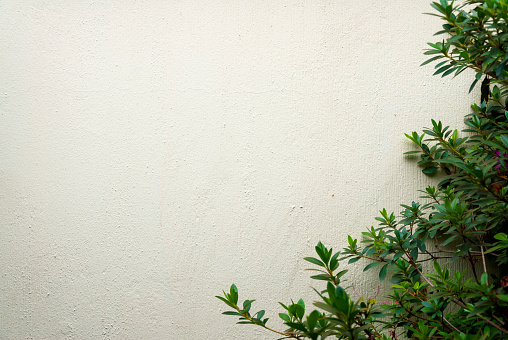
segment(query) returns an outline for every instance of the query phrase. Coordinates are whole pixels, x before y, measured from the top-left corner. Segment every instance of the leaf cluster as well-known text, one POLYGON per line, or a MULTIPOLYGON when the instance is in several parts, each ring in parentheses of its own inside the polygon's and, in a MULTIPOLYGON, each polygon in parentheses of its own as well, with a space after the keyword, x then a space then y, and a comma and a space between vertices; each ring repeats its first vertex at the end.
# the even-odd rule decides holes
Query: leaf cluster
POLYGON ((405 153, 418 156, 418 164, 424 174, 431 176, 439 174, 439 182, 421 191, 420 201, 402 205, 400 215, 382 209, 376 220, 378 224, 365 230, 360 240, 348 236, 347 245, 341 252, 335 252, 319 242, 315 248, 316 256, 303 259, 314 265, 312 279, 326 282, 326 289, 315 292, 319 298, 314 304, 317 309, 306 315, 304 300, 286 305, 281 303, 284 310, 279 316, 288 328, 282 332, 267 327, 263 310, 251 315, 249 310, 253 300, 247 300, 238 308, 238 292, 235 285, 220 299, 234 310, 224 314, 239 316, 241 323, 255 324, 290 339, 325 339, 329 337, 340 339, 446 339, 453 340, 508 339, 508 83, 508 0, 470 0, 457 4, 453 1, 441 0, 431 3, 436 15, 444 21, 443 29, 435 34, 447 37, 440 42, 430 44, 425 54, 431 56, 423 65, 438 61, 434 75, 457 75, 469 68, 476 72, 470 92, 482 78, 481 103, 472 105, 472 111, 465 115, 465 129, 459 131, 435 120, 420 132, 414 131, 405 135, 417 149, 405 153), (376 270, 380 282, 389 280, 390 288, 383 301, 377 299, 379 292, 370 292, 368 299, 357 293, 353 282, 346 286, 343 279, 348 270, 338 270, 341 263, 351 265, 362 259, 366 262, 363 271, 376 270))
POLYGON ((376 301, 372 299, 368 301, 361 299, 354 301, 340 285, 340 277, 348 271, 344 270, 336 274, 339 264, 338 258, 340 251, 332 256, 332 250, 325 247, 321 242, 314 248, 319 258, 309 257, 304 259, 326 270, 316 269, 324 272, 313 279, 327 282, 326 289, 321 292, 315 291, 321 300, 313 303, 320 310, 313 310, 306 316, 305 302, 301 299, 296 303, 292 300, 290 304, 279 303, 285 311, 278 314, 280 318, 288 328, 283 331, 277 331, 266 326, 267 319, 261 320, 258 314, 265 315, 263 310, 252 316, 249 312, 251 304, 254 300, 245 300, 243 309, 238 306, 238 291, 235 285, 231 286, 229 293, 223 292, 223 296, 216 296, 235 311, 225 311, 223 314, 238 316, 240 324, 255 324, 284 337, 278 339, 302 339, 307 338, 315 340, 331 337, 342 339, 369 339, 378 333, 375 328, 374 322, 384 315, 374 307, 376 301))
POLYGON ((444 35, 448 37, 437 43, 428 43, 430 48, 423 54, 433 56, 425 61, 422 65, 437 61, 435 75, 447 76, 452 75, 456 76, 468 68, 476 71, 476 77, 470 88, 470 92, 482 76, 486 75, 497 80, 504 81, 508 79, 508 71, 506 67, 508 60, 508 25, 508 3, 504 0, 469 0, 455 5, 455 1, 442 0, 431 3, 436 12, 426 14, 439 17, 445 22, 442 26, 442 30, 438 31, 435 35, 444 35))

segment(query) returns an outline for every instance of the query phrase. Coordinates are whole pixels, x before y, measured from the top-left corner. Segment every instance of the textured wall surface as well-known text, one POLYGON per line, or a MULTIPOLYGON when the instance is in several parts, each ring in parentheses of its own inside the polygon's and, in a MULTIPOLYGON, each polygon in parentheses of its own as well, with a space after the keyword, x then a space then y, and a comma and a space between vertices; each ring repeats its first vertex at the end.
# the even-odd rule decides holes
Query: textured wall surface
MULTIPOLYGON (((425 58, 421 53, 441 24, 436 18, 421 14, 430 11, 429 1, 330 0, 148 1, 41 1, 4 0, 0 2, 0 212, 0 339, 275 339, 270 334, 251 326, 236 326, 234 318, 221 315, 226 306, 213 297, 234 282, 240 289, 240 298, 256 298, 255 308, 265 308, 277 328, 278 302, 305 297, 309 305, 316 297, 301 257, 312 255, 314 246, 320 239, 340 250, 345 244, 347 233, 359 236, 383 207, 399 212, 398 204, 418 199, 418 190, 430 183, 402 153, 412 148, 402 134, 429 125, 432 117, 459 128, 473 98, 467 94, 471 73, 455 79, 432 77, 432 67, 417 67, 425 58)), ((347 277, 366 296, 375 293, 375 272, 365 274, 353 266, 347 277)))

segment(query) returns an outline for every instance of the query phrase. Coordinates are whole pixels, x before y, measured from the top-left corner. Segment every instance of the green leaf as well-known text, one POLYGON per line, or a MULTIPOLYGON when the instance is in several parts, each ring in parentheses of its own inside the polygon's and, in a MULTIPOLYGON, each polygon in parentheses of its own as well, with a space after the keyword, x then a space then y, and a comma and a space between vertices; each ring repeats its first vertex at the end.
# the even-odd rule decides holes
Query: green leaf
POLYGON ((375 262, 368 264, 363 270, 363 271, 367 271, 369 269, 376 267, 381 263, 379 262, 375 262))
POLYGON ((229 299, 232 303, 236 305, 238 301, 238 290, 235 284, 232 284, 230 288, 230 299, 229 299))
POLYGON ((343 270, 341 271, 335 275, 336 278, 340 278, 341 277, 346 273, 347 273, 348 270, 343 270))
POLYGON ((279 313, 279 317, 283 320, 287 322, 290 322, 291 321, 289 316, 287 314, 283 313, 279 313))
POLYGON ((289 322, 284 323, 289 327, 293 329, 299 330, 299 331, 303 332, 307 332, 307 329, 302 325, 297 323, 289 322))
POLYGON ((381 269, 379 273, 379 280, 382 281, 384 280, 387 274, 387 268, 388 264, 385 264, 381 269))
POLYGON ((231 302, 224 298, 220 296, 214 296, 219 299, 225 303, 229 306, 235 308, 235 305, 231 303, 231 302))
POLYGON ((266 311, 262 310, 258 312, 255 317, 256 319, 261 320, 262 317, 264 316, 265 312, 266 311))
POLYGON ((495 235, 494 238, 501 241, 505 241, 508 240, 508 236, 504 233, 499 233, 495 235))
POLYGON ((443 53, 439 50, 426 50, 428 51, 424 52, 424 55, 428 55, 439 54, 443 53))
POLYGON ((437 75, 447 70, 454 65, 449 64, 447 65, 446 65, 438 69, 433 75, 437 75))
POLYGON ((499 65, 496 69, 495 72, 498 77, 500 76, 505 67, 508 60, 508 57, 504 59, 499 65))
POLYGON ((478 81, 478 79, 475 79, 471 85, 469 89, 469 92, 467 93, 471 93, 474 88, 476 85, 478 81))
POLYGON ((237 312, 231 311, 226 311, 221 314, 226 315, 232 315, 237 316, 241 316, 243 315, 237 312))
POLYGON ((422 170, 423 173, 428 174, 432 174, 436 172, 438 168, 438 166, 430 166, 432 167, 427 167, 422 170))
POLYGON ((418 249, 419 251, 418 247, 413 248, 410 252, 410 255, 413 259, 415 262, 418 258, 418 249))
POLYGON ((420 251, 425 252, 426 252, 426 246, 425 242, 421 240, 417 240, 418 249, 420 249, 420 251))
POLYGON ((454 235, 450 237, 444 241, 441 245, 444 246, 452 242, 458 238, 458 235, 454 235))
POLYGON ((340 286, 336 286, 338 287, 335 287, 335 295, 336 297, 339 302, 339 304, 346 303, 348 299, 348 296, 344 289, 340 286))
POLYGON ((505 147, 506 148, 508 149, 508 135, 501 135, 500 138, 501 141, 505 147))
POLYGON ((351 264, 357 262, 359 260, 360 260, 361 257, 355 257, 357 258, 353 258, 348 261, 348 264, 351 264))
POLYGON ((254 300, 245 300, 243 304, 243 310, 248 312, 250 309, 252 302, 256 301, 254 300))
POLYGON ((483 273, 481 277, 481 284, 483 285, 487 285, 488 278, 488 274, 487 273, 483 273))
POLYGON ((423 62, 420 66, 423 66, 436 60, 443 58, 445 56, 437 56, 433 57, 423 62))
POLYGON ((396 261, 400 258, 406 253, 403 252, 399 252, 394 255, 392 260, 395 262, 396 261))
POLYGON ((325 265, 326 264, 327 264, 329 260, 329 257, 327 253, 326 248, 320 241, 317 246, 316 245, 315 250, 318 255, 325 265))
POLYGON ((437 262, 439 261, 434 261, 433 266, 434 264, 434 268, 439 275, 442 276, 443 274, 443 272, 439 263, 437 262))
POLYGON ((310 331, 311 331, 316 327, 317 323, 318 320, 321 315, 319 311, 315 310, 314 311, 310 313, 310 314, 307 318, 307 325, 310 331))
POLYGON ((451 68, 445 72, 443 73, 442 77, 444 77, 452 73, 456 70, 458 69, 458 67, 455 67, 451 68))
POLYGON ((321 261, 315 258, 311 257, 305 257, 304 260, 314 264, 318 265, 322 267, 325 267, 325 264, 321 261))
POLYGON ((337 252, 337 253, 333 255, 330 261, 330 269, 332 272, 336 270, 339 266, 339 261, 337 259, 340 254, 340 252, 337 252))
POLYGON ((293 304, 289 306, 288 311, 289 315, 295 316, 300 319, 302 318, 305 312, 305 307, 298 304, 293 304))
POLYGON ((318 275, 315 275, 310 277, 311 279, 327 281, 330 280, 330 276, 327 274, 322 274, 318 275))

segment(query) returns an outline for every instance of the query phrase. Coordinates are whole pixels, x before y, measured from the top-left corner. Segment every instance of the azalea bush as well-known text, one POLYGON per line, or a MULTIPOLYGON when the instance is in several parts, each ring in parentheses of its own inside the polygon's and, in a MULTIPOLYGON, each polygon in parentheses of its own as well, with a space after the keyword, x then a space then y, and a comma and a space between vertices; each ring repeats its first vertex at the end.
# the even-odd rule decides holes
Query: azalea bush
POLYGON ((280 330, 270 328, 264 310, 253 312, 253 300, 240 301, 237 287, 233 285, 219 297, 230 309, 223 314, 237 316, 240 324, 254 324, 274 333, 281 339, 323 339, 327 338, 350 339, 508 339, 508 277, 506 268, 508 261, 508 67, 508 4, 506 0, 464 1, 460 3, 443 0, 431 3, 433 14, 444 20, 443 29, 435 34, 445 37, 439 42, 428 44, 430 48, 425 53, 430 58, 422 64, 435 64, 435 76, 455 76, 468 69, 475 71, 469 91, 481 91, 481 102, 472 106, 472 111, 465 116, 463 134, 433 119, 423 131, 406 134, 418 150, 406 152, 418 156, 420 169, 429 176, 441 171, 440 182, 421 191, 422 203, 403 204, 399 215, 381 209, 377 227, 368 228, 360 241, 349 236, 346 249, 336 252, 319 242, 315 248, 316 256, 304 258, 318 271, 311 277, 325 285, 316 292, 317 301, 313 303, 314 308, 308 308, 303 300, 282 304, 279 316, 287 328, 280 330), (380 301, 377 295, 365 298, 359 295, 353 286, 341 281, 346 273, 339 265, 351 265, 361 259, 368 260, 364 270, 376 270, 379 281, 390 280, 389 293, 380 301))

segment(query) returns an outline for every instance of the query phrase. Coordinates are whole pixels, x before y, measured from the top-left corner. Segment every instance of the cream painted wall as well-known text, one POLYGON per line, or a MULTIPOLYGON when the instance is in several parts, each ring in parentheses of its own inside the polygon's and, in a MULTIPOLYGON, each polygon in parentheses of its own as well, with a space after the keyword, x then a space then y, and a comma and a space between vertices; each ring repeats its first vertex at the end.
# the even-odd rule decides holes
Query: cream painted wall
MULTIPOLYGON (((0 159, 0 339, 275 339, 271 335, 250 326, 236 326, 234 318, 220 315, 226 307, 213 297, 235 281, 243 298, 257 298, 256 307, 269 309, 268 316, 277 320, 278 302, 305 297, 309 304, 315 299, 302 257, 312 255, 314 245, 321 239, 340 249, 345 245, 347 233, 358 236, 383 207, 399 212, 398 204, 418 199, 418 190, 430 183, 402 153, 411 148, 402 133, 418 130, 434 117, 460 129, 472 98, 467 94, 470 74, 455 80, 432 77, 432 67, 417 67, 425 59, 421 52, 441 23, 435 18, 421 14, 430 10, 429 1, 378 0, 176 1, 41 1, 3 0, 0 4, 0 159)), ((370 276, 353 267, 347 277, 367 296, 376 290, 370 276)))

